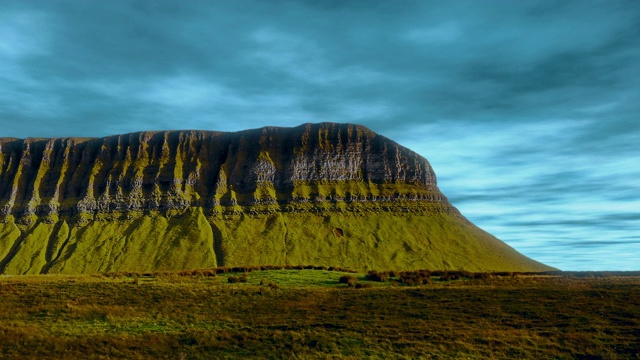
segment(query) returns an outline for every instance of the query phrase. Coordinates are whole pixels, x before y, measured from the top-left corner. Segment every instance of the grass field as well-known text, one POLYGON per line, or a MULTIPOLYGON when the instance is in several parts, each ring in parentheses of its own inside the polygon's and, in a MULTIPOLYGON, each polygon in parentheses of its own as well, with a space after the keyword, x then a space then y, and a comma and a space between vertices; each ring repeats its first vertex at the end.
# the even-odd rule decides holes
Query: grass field
POLYGON ((433 272, 421 275, 426 283, 418 286, 407 285, 409 276, 391 273, 386 281, 371 281, 372 276, 341 271, 281 269, 233 272, 227 268, 201 271, 64 276, 60 275, 0 276, 0 359, 56 358, 161 358, 176 359, 240 357, 269 358, 533 358, 633 359, 640 357, 640 274, 574 274, 550 275, 508 274, 475 276, 433 272))

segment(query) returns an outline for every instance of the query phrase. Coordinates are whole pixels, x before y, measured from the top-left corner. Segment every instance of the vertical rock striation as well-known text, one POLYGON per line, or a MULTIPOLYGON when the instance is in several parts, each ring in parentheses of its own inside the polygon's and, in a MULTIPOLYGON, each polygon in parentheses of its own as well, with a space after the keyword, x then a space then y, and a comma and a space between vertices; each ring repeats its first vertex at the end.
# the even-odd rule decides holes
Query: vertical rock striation
POLYGON ((213 209, 216 205, 250 207, 259 204, 321 203, 328 201, 387 201, 410 199, 446 204, 446 199, 437 189, 435 175, 427 160, 413 152, 361 126, 325 123, 309 124, 294 128, 271 127, 234 133, 191 131, 142 132, 95 139, 64 138, 60 139, 0 139, 0 215, 49 215, 106 212, 115 211, 184 209, 195 206, 213 209))

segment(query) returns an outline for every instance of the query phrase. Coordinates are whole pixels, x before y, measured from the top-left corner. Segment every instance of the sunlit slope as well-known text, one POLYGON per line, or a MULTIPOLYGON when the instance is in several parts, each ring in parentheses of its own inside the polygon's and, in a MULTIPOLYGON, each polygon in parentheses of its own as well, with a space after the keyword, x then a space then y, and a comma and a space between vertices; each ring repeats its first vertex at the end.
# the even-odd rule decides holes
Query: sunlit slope
POLYGON ((219 228, 224 238, 236 240, 221 243, 225 265, 246 265, 271 263, 282 264, 322 264, 342 266, 359 270, 378 269, 406 270, 413 269, 463 269, 471 271, 543 271, 551 268, 521 255, 506 244, 469 223, 449 214, 404 214, 378 213, 359 214, 353 213, 333 213, 323 216, 308 214, 275 214, 269 217, 241 217, 235 221, 214 221, 213 225, 219 228))
POLYGON ((130 218, 95 221, 69 226, 65 220, 54 223, 37 222, 30 226, 16 226, 12 221, 0 225, 0 233, 9 233, 13 235, 2 238, 0 246, 6 253, 0 265, 0 272, 6 274, 71 273, 89 273, 130 270, 145 271, 213 267, 217 265, 213 247, 213 237, 211 228, 199 209, 195 208, 182 215, 170 218, 151 215, 141 215, 130 218))
POLYGON ((10 221, 0 225, 1 272, 7 274, 64 273, 88 273, 118 271, 146 271, 268 264, 312 264, 347 267, 359 270, 376 269, 408 270, 413 269, 463 269, 471 271, 542 271, 550 268, 521 255, 507 245, 458 217, 443 213, 436 214, 344 213, 333 213, 322 215, 303 213, 280 213, 253 216, 244 214, 226 218, 204 216, 201 208, 194 208, 182 214, 168 218, 159 213, 143 214, 127 219, 98 220, 71 226, 65 221, 53 223, 37 222, 30 226, 17 225, 10 221))

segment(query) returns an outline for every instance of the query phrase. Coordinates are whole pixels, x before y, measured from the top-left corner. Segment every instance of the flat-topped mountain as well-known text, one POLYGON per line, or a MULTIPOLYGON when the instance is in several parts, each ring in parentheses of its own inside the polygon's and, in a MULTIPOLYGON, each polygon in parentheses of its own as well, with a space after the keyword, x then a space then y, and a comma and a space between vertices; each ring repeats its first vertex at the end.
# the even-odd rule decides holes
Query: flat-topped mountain
POLYGON ((78 273, 135 270, 140 271, 269 264, 305 264, 342 266, 359 269, 464 269, 474 271, 536 271, 552 269, 525 257, 467 221, 438 189, 433 169, 425 158, 364 127, 350 124, 324 123, 288 128, 269 127, 232 133, 205 131, 172 131, 142 132, 98 138, 17 139, 0 137, 0 273, 78 273))

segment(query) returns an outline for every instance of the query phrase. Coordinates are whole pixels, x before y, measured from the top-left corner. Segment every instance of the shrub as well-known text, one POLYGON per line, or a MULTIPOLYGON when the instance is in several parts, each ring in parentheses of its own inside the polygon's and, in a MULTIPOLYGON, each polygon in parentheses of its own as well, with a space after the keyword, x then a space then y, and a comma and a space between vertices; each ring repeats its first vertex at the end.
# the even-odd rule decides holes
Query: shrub
POLYGON ((339 278, 339 282, 342 283, 346 284, 350 287, 352 287, 356 286, 357 283, 358 285, 358 281, 356 277, 351 275, 344 275, 339 278))
POLYGON ((236 283, 241 282, 246 283, 248 279, 247 273, 239 276, 229 276, 228 278, 228 282, 231 283, 236 283))
POLYGON ((350 275, 344 275, 339 278, 339 283, 343 283, 346 284, 350 281, 356 280, 356 278, 354 276, 350 275))
POLYGON ((201 273, 203 273, 203 276, 211 277, 215 277, 216 275, 216 271, 214 270, 205 270, 201 273))
POLYGON ((251 271, 251 268, 249 267, 233 267, 231 270, 231 272, 242 272, 246 273, 251 271))
POLYGON ((378 272, 374 270, 370 270, 365 277, 367 280, 380 282, 384 282, 388 280, 389 278, 389 273, 387 272, 382 272, 378 273, 378 272))
POLYGON ((191 274, 193 276, 203 276, 203 271, 201 270, 193 270, 191 274))
POLYGON ((432 273, 426 270, 419 270, 417 271, 405 271, 398 274, 399 282, 404 283, 411 286, 415 286, 425 284, 431 284, 431 277, 432 273))
POLYGON ((491 274, 486 272, 483 272, 479 273, 474 273, 473 276, 474 279, 486 279, 491 278, 491 274))

